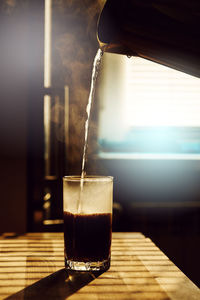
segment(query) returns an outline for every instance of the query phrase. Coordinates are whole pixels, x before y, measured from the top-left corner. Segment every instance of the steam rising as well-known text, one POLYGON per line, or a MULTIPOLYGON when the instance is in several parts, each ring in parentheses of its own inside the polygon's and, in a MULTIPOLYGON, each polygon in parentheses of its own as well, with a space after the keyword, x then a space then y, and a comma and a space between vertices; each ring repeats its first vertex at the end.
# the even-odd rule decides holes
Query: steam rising
MULTIPOLYGON (((56 86, 69 86, 69 133, 68 156, 68 174, 81 174, 81 154, 83 150, 85 139, 85 120, 89 117, 85 110, 89 96, 91 75, 94 57, 99 47, 96 34, 97 26, 97 21, 105 0, 89 0, 85 1, 81 0, 72 0, 70 1, 53 1, 52 47, 53 45, 52 54, 52 84, 56 86)), ((87 138, 89 146, 87 150, 87 154, 93 153, 96 146, 96 135, 97 121, 90 117, 90 133, 87 138)), ((90 168, 89 163, 86 168, 90 168)), ((95 109, 95 104, 93 108, 95 109)))

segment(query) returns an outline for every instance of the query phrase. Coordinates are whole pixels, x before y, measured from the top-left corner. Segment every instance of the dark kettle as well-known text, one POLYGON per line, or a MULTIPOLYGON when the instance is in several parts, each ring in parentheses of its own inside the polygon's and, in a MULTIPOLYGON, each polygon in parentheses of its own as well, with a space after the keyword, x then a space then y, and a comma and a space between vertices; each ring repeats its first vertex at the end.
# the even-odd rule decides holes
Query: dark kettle
POLYGON ((200 77, 200 0, 156 0, 152 1, 148 0, 107 0, 99 18, 97 31, 97 35, 100 47, 103 51, 124 54, 128 56, 136 55, 198 77, 200 77))

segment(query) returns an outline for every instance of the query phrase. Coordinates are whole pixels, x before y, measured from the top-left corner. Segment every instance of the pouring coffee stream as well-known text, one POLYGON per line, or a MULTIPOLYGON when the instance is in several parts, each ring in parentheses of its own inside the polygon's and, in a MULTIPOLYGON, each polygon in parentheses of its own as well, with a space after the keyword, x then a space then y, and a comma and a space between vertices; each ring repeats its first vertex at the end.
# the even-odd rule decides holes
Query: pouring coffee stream
POLYGON ((80 212, 81 214, 82 207, 81 202, 81 196, 83 188, 85 173, 85 169, 86 155, 88 143, 88 137, 89 127, 90 117, 93 99, 94 99, 95 89, 96 82, 99 71, 100 66, 102 57, 103 55, 103 50, 99 49, 98 50, 94 59, 92 73, 91 82, 90 91, 88 99, 88 102, 86 110, 87 114, 87 118, 85 124, 85 136, 83 152, 82 161, 81 177, 80 186, 80 192, 77 210, 79 214, 80 212))

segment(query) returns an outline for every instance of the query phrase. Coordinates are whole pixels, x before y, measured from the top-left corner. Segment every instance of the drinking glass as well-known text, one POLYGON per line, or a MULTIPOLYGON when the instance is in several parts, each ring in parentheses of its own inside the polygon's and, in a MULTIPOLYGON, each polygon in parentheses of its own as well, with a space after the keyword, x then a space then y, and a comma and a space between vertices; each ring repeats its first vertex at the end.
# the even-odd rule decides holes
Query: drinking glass
POLYGON ((65 255, 65 269, 84 271, 94 271, 107 270, 110 266, 111 247, 112 225, 112 212, 113 190, 113 177, 109 176, 86 176, 82 178, 79 176, 65 176, 63 179, 63 201, 64 233, 65 255))

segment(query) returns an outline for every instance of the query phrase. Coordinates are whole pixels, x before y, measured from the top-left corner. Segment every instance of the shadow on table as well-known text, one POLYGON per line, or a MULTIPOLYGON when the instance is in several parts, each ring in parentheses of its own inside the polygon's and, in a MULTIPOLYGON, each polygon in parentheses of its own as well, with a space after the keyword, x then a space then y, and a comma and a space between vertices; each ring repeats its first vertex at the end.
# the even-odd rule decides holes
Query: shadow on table
POLYGON ((6 298, 6 300, 29 299, 41 299, 39 300, 48 299, 58 299, 62 300, 74 293, 81 288, 86 285, 104 272, 91 272, 67 271, 64 269, 62 269, 40 280, 33 284, 14 294, 6 298))

